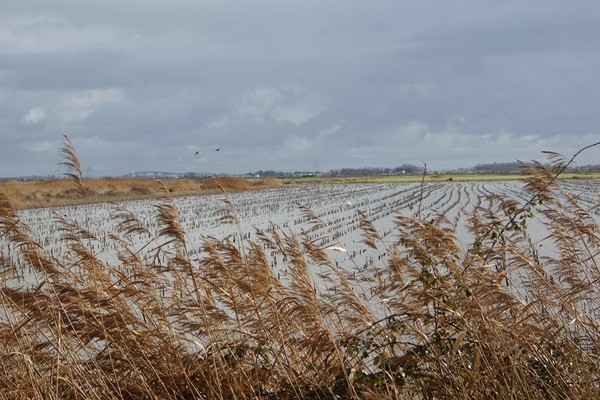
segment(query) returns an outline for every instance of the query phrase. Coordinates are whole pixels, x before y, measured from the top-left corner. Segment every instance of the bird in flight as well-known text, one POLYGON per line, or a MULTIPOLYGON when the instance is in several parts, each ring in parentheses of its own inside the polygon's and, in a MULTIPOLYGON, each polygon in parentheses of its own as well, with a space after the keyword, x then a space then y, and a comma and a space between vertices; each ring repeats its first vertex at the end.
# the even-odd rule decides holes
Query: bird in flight
MULTIPOLYGON (((195 153, 193 153, 197 156, 202 155, 204 154, 200 151, 195 151, 195 153)), ((217 152, 219 151, 223 148, 221 147, 217 147, 219 148, 217 148, 213 150, 217 152)))

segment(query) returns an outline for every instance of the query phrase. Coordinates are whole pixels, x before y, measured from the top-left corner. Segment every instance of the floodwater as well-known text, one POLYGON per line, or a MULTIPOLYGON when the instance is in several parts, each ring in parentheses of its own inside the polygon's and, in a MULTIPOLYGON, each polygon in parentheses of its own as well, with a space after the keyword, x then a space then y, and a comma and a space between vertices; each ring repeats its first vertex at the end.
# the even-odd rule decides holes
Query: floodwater
MULTIPOLYGON (((394 220, 398 215, 415 216, 428 220, 439 214, 444 215, 455 230, 461 248, 467 252, 474 241, 467 228, 469 216, 476 206, 495 206, 490 201, 490 195, 500 195, 524 204, 531 198, 520 181, 482 182, 439 182, 400 184, 347 184, 296 186, 227 194, 228 202, 223 194, 181 197, 174 199, 182 227, 186 233, 186 247, 190 259, 200 259, 203 239, 207 237, 231 240, 239 246, 248 240, 258 240, 257 233, 272 228, 284 233, 305 234, 321 248, 329 248, 332 260, 348 269, 360 269, 375 265, 385 266, 388 248, 399 240, 394 220), (381 237, 378 251, 368 249, 362 241, 363 233, 360 228, 360 213, 370 219, 381 237), (320 221, 316 223, 307 216, 306 208, 317 215, 320 221), (223 221, 226 214, 235 216, 236 223, 223 221)), ((164 244, 165 238, 156 239, 161 227, 157 220, 157 206, 161 201, 143 200, 112 204, 108 203, 19 211, 19 218, 31 228, 33 235, 46 251, 59 258, 66 254, 65 242, 61 240, 66 222, 81 226, 90 231, 95 237, 86 243, 94 253, 111 265, 118 265, 117 244, 108 235, 117 233, 117 222, 113 216, 119 209, 130 210, 147 228, 150 235, 131 235, 132 245, 149 261, 156 255, 152 252, 164 244)), ((582 181, 564 181, 556 194, 565 203, 569 197, 593 217, 597 227, 600 220, 600 181, 582 181)), ((548 235, 543 215, 534 206, 532 218, 527 218, 527 232, 535 248, 545 255, 554 255, 555 248, 548 235)), ((288 272, 283 255, 276 250, 264 248, 272 266, 281 276, 288 272)), ((23 264, 16 251, 0 237, 0 255, 18 265, 23 264)), ((16 282, 27 281, 28 271, 23 271, 21 276, 12 278, 16 282)))

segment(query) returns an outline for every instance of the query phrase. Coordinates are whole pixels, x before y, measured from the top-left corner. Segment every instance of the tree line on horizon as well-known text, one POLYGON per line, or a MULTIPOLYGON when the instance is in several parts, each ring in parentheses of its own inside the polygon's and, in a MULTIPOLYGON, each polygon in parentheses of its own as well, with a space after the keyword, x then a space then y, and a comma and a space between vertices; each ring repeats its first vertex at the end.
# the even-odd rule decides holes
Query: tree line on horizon
MULTIPOLYGON (((352 168, 348 167, 326 171, 287 171, 261 170, 246 173, 245 176, 276 177, 303 176, 325 175, 330 176, 362 176, 383 175, 422 174, 426 165, 420 166, 412 164, 403 164, 394 168, 384 167, 368 167, 352 168)), ((519 173, 522 169, 522 165, 515 161, 513 162, 503 162, 481 163, 469 168, 460 168, 453 170, 447 170, 443 172, 471 173, 519 173)), ((159 178, 176 177, 193 179, 212 177, 219 173, 205 173, 187 172, 183 173, 165 172, 138 172, 136 177, 150 177, 159 178)), ((585 173, 600 172, 600 164, 590 164, 579 166, 569 166, 564 172, 578 172, 585 173)), ((7 177, 0 177, 0 181, 9 180, 32 180, 61 179, 65 177, 53 175, 43 176, 33 175, 35 176, 7 177)), ((544 164, 547 168, 551 165, 544 164)), ((118 177, 127 177, 124 175, 118 177)))
MULTIPOLYGON (((394 168, 384 167, 369 167, 332 169, 326 172, 316 171, 299 171, 289 172, 269 170, 261 170, 254 172, 248 173, 249 176, 276 177, 311 175, 348 176, 392 175, 409 174, 422 174, 426 165, 418 166, 411 164, 403 164, 394 168)), ((516 161, 514 162, 503 162, 481 163, 469 168, 460 168, 455 170, 455 172, 466 173, 518 173, 522 171, 522 164, 516 161)), ((595 165, 571 166, 566 169, 566 172, 600 172, 600 164, 595 165)), ((547 164, 546 167, 551 167, 547 164)))

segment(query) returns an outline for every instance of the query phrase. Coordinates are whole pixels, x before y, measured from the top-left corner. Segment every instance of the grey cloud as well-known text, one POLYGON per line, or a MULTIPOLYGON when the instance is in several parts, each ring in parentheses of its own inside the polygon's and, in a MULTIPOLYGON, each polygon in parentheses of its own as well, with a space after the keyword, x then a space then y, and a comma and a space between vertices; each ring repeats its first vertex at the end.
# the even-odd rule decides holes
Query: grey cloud
MULTIPOLYGON (((55 168, 62 133, 70 134, 83 161, 99 174, 122 174, 134 169, 195 170, 230 173, 266 169, 289 170, 354 166, 388 166, 427 159, 449 168, 484 162, 539 158, 541 150, 573 152, 598 136, 600 96, 600 54, 595 40, 600 34, 600 3, 589 0, 566 5, 561 1, 421 1, 271 1, 254 2, 174 1, 118 2, 110 0, 85 4, 59 0, 51 2, 10 2, 0 7, 0 176, 40 174, 55 168), (219 157, 193 158, 194 150, 222 146, 226 151, 219 157)), ((598 155, 582 157, 582 162, 596 160, 598 155)))

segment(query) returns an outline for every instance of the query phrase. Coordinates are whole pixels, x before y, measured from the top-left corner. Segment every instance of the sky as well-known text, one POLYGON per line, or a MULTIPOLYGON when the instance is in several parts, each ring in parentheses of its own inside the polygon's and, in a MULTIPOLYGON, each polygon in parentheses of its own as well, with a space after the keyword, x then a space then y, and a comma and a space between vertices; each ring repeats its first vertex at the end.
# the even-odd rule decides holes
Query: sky
MULTIPOLYGON (((59 150, 65 134, 72 140, 85 176, 117 176, 135 171, 156 171, 236 174, 264 170, 287 171, 322 171, 350 167, 391 167, 412 164, 434 170, 469 168, 479 163, 546 160, 542 151, 554 151, 569 157, 582 148, 600 140, 600 1, 382 0, 162 0, 2 0, 0 7, 0 177, 64 174, 59 150)), ((583 152, 577 159, 578 165, 600 164, 600 147, 583 152)))

